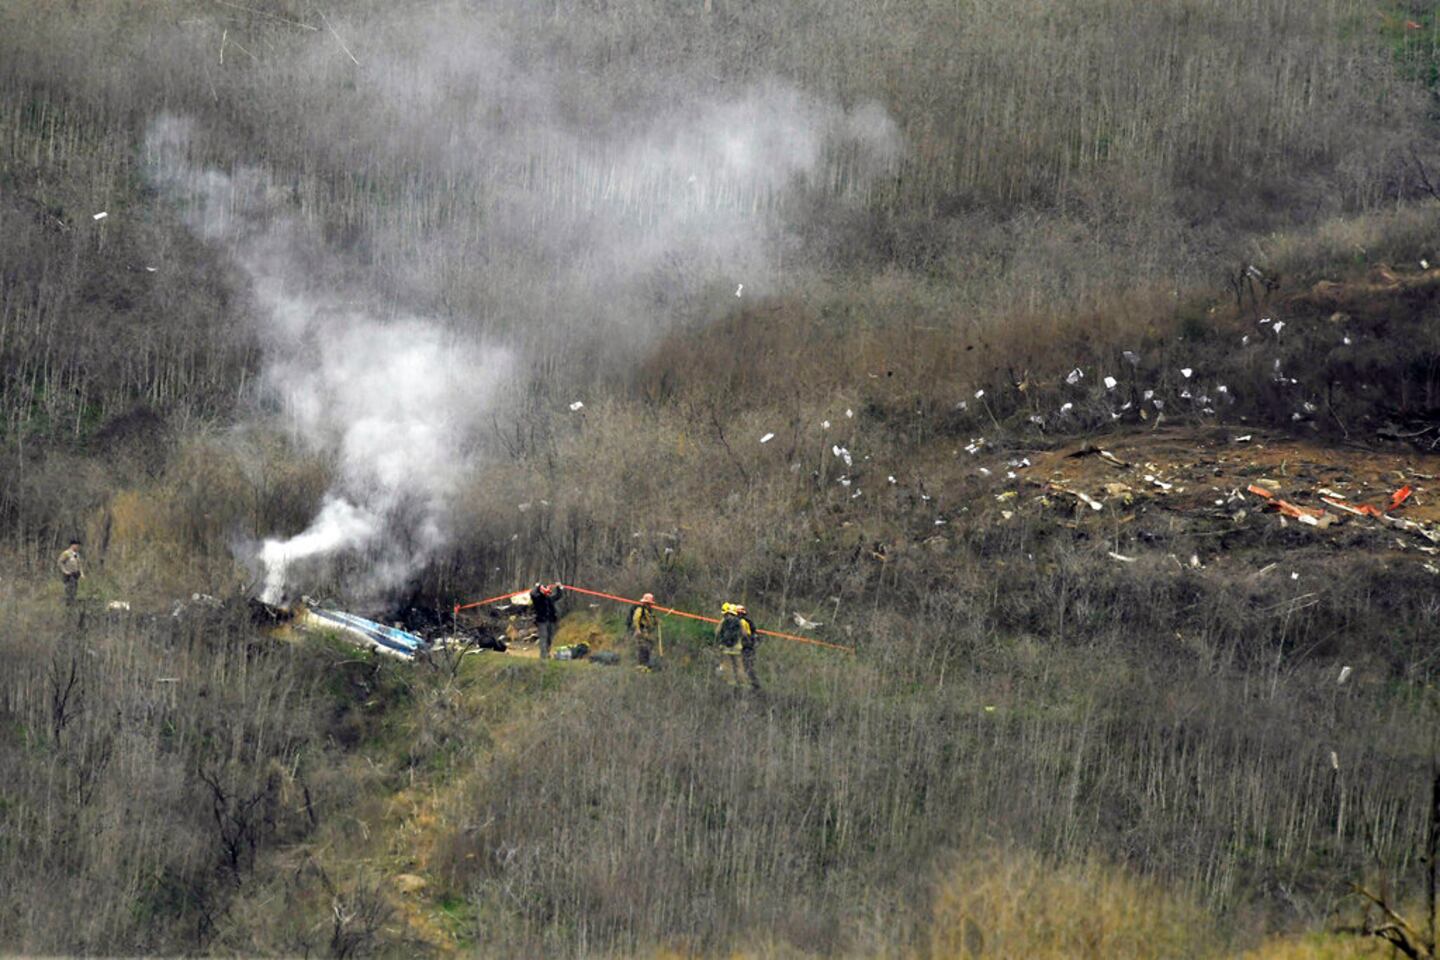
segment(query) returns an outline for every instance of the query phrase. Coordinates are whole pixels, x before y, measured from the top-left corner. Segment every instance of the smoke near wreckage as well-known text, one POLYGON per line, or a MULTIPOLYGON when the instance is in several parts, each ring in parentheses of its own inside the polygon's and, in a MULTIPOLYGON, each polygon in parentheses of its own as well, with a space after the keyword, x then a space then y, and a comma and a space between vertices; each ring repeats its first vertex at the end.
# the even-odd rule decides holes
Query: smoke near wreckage
POLYGON ((336 462, 335 483, 308 529, 289 539, 267 539, 254 553, 264 570, 264 601, 282 601, 288 581, 309 561, 364 550, 366 574, 350 588, 359 598, 378 596, 402 583, 445 542, 443 511, 467 466, 473 435, 509 361, 506 351, 457 336, 436 321, 413 317, 383 319, 341 300, 340 291, 317 289, 300 265, 312 259, 301 247, 301 227, 277 208, 275 189, 258 170, 245 170, 233 175, 194 168, 184 160, 191 133, 185 122, 166 116, 152 126, 146 150, 155 181, 182 204, 192 229, 229 252, 249 282, 258 309, 261 341, 266 350, 265 381, 292 432, 310 448, 331 454, 336 462))
MULTIPOLYGON (((678 322, 671 305, 715 280, 740 278, 763 293, 786 244, 785 197, 806 189, 843 204, 893 165, 901 150, 895 124, 875 103, 844 109, 779 81, 758 83, 732 95, 677 103, 642 125, 616 116, 562 123, 555 77, 514 64, 501 43, 459 50, 443 31, 419 31, 427 56, 387 62, 361 77, 377 151, 411 164, 435 164, 471 181, 484 198, 472 217, 410 243, 397 242, 379 225, 365 239, 393 262, 385 268, 413 286, 433 270, 472 269, 545 287, 533 316, 514 316, 514 302, 475 305, 477 312, 498 318, 512 344, 543 328, 554 339, 612 331, 639 337, 678 322), (484 80, 509 111, 502 122, 481 111, 456 124, 450 96, 416 99, 416 90, 468 90, 484 80)), ((328 279, 347 252, 325 248, 293 210, 292 196, 257 166, 217 170, 191 160, 201 136, 191 122, 168 114, 152 122, 145 145, 151 181, 182 206, 191 229, 227 252, 245 277, 258 310, 267 384, 296 436, 310 448, 334 455, 336 481, 310 526, 292 539, 268 539, 253 553, 264 569, 264 600, 277 603, 313 561, 363 552, 365 574, 347 588, 361 599, 380 596, 406 581, 445 545, 444 511, 473 457, 475 435, 518 348, 499 349, 484 322, 441 322, 418 316, 381 316, 356 304, 356 292, 328 279)))

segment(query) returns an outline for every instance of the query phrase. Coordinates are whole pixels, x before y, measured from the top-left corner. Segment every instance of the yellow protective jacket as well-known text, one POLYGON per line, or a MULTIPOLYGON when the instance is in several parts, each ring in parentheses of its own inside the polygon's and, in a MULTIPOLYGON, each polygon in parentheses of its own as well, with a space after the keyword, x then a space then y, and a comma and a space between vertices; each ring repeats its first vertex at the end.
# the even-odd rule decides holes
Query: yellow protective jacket
POLYGON ((638 639, 654 640, 657 634, 658 620, 654 610, 643 605, 638 604, 632 607, 629 617, 629 629, 638 639))

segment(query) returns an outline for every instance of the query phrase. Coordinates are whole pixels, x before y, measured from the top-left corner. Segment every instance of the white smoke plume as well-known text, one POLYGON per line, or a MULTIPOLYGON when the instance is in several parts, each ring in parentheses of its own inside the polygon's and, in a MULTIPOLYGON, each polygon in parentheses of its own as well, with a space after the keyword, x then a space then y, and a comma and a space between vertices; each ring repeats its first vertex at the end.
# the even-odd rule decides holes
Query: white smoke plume
POLYGON ((308 529, 291 538, 266 540, 255 552, 263 568, 263 600, 274 604, 284 600, 289 577, 303 561, 363 551, 366 572, 350 590, 362 599, 376 599, 404 582, 445 543, 444 511, 468 465, 475 431, 510 363, 507 351, 459 337, 437 322, 416 317, 382 318, 340 300, 333 291, 307 289, 304 245, 297 224, 276 207, 279 193, 260 171, 247 169, 230 174, 196 168, 186 159, 193 132, 184 120, 165 116, 153 123, 147 139, 147 165, 155 182, 180 203, 193 230, 227 250, 244 272, 259 311, 261 341, 266 348, 265 382, 297 439, 335 458, 335 483, 308 529))
POLYGON ((353 251, 326 249, 301 211, 303 182, 277 183, 261 168, 198 161, 200 136, 185 120, 162 116, 152 124, 146 144, 147 169, 158 188, 181 204, 194 231, 227 252, 246 277, 259 315, 267 384, 298 438, 335 458, 335 484, 311 525, 296 538, 268 540, 256 552, 265 568, 265 599, 275 601, 304 576, 307 561, 361 554, 367 574, 346 591, 378 597, 415 574, 445 543, 444 514, 474 456, 476 434, 517 354, 560 343, 635 357, 646 336, 679 322, 709 283, 753 297, 776 288, 792 245, 788 216, 795 205, 856 204, 901 155, 895 123, 875 103, 844 108, 780 80, 756 81, 741 89, 680 91, 657 106, 634 107, 622 93, 596 94, 569 65, 536 57, 479 7, 441 4, 430 18, 412 11, 368 27, 360 64, 336 65, 330 45, 310 45, 294 56, 296 129, 307 157, 335 156, 345 174, 411 190, 371 209, 363 229, 346 241, 365 252, 367 272, 392 303, 446 304, 446 323, 425 319, 423 310, 357 308, 347 283, 339 281, 353 251), (513 352, 494 349, 502 337, 513 352))

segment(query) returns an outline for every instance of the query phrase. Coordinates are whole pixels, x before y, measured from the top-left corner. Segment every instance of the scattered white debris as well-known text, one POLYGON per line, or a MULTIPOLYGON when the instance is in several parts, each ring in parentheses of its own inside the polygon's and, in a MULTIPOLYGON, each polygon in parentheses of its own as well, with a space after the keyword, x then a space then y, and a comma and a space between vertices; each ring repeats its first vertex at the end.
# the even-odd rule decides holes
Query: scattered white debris
POLYGON ((1180 395, 1180 399, 1192 399, 1192 394, 1188 389, 1182 391, 1180 395))
POLYGON ((1337 771, 1339 770, 1339 761, 1337 751, 1331 750, 1329 754, 1332 768, 1337 771))
POLYGON ((1154 396, 1154 389, 1148 389, 1143 392, 1142 397, 1143 400, 1147 401, 1151 400, 1154 396))
POLYGON ((936 526, 946 525, 947 521, 943 519, 936 519, 933 524, 936 526))
POLYGON ((767 443, 774 438, 775 434, 772 432, 768 432, 761 438, 759 442, 763 444, 767 443))
POLYGON ((831 426, 831 422, 828 420, 824 420, 821 425, 823 429, 828 430, 831 426))
POLYGON ((978 389, 974 395, 976 399, 982 399, 985 395, 985 391, 982 389, 978 389))
POLYGON ((147 265, 144 269, 148 272, 152 273, 157 272, 157 267, 147 265))
POLYGON ((851 495, 851 499, 857 498, 863 495, 863 490, 858 489, 851 495))
POLYGON ((743 288, 743 282, 737 286, 737 289, 734 295, 738 298, 742 296, 743 288))
POLYGON ((850 451, 846 448, 836 445, 832 445, 832 454, 836 457, 843 460, 847 467, 853 466, 853 459, 850 451))
POLYGON ((128 602, 121 600, 112 600, 107 605, 107 609, 111 611, 122 612, 129 612, 131 608, 128 602))
POLYGON ((1265 317, 1258 320, 1259 324, 1263 325, 1268 324, 1273 320, 1269 317, 1265 317))
POLYGON ((1198 555, 1193 553, 1189 560, 1189 564, 1191 568, 1197 569, 1201 568, 1202 564, 1198 555))
POLYGON ((1138 558, 1128 557, 1113 551, 1108 553, 1108 556, 1112 559, 1125 563, 1133 563, 1137 561, 1138 558))
POLYGON ((1293 581, 1298 581, 1299 577, 1298 572, 1292 572, 1289 578, 1293 581))
POLYGON ((1180 371, 1184 378, 1188 379, 1192 376, 1193 372, 1193 368, 1182 368, 1180 371))
POLYGON ((846 408, 845 415, 848 418, 853 418, 854 414, 853 409, 846 408))
POLYGON ((1069 412, 1073 407, 1073 403, 1069 402, 1065 402, 1061 407, 1059 412, 1063 414, 1069 412))
POLYGON ((1114 390, 1118 383, 1118 381, 1113 377, 1108 375, 1104 377, 1104 384, 1107 390, 1114 390))
POLYGON ((569 409, 573 412, 577 412, 584 407, 584 403, 581 401, 575 401, 569 405, 569 409))
POLYGON ((1352 345, 1352 339, 1348 335, 1343 338, 1342 343, 1347 346, 1352 345))
POLYGON ((929 494, 922 494, 921 499, 924 501, 930 501, 932 498, 929 494))
POLYGON ((824 623, 812 621, 807 619, 797 612, 792 614, 792 618, 794 622, 799 628, 807 630, 822 627, 824 623))
POLYGON ((1073 386, 1079 383, 1084 377, 1083 371, 1077 367, 1070 372, 1066 377, 1066 383, 1073 386))
POLYGON ((1282 321, 1276 321, 1273 325, 1272 329, 1276 335, 1279 335, 1286 324, 1282 321))
POLYGON ((108 216, 108 212, 102 211, 93 215, 92 219, 96 221, 105 220, 108 216))
POLYGON ((852 480, 848 476, 844 476, 839 479, 839 482, 843 487, 848 488, 852 485, 852 480))
POLYGON ((1302 404, 1304 411, 1313 414, 1318 409, 1315 404, 1307 401, 1302 404))
POLYGON ((1132 351, 1127 350, 1122 352, 1123 358, 1132 366, 1138 366, 1139 358, 1137 354, 1132 351))
POLYGON ((1250 338, 1248 334, 1242 336, 1242 345, 1249 345, 1250 338))
POLYGON ((1421 258, 1420 265, 1422 269, 1429 269, 1429 264, 1427 260, 1421 258))
POLYGON ((953 409, 965 411, 968 407, 968 402, 964 400, 958 401, 953 409))
POLYGON ((1042 416, 1038 415, 1031 415, 1028 421, 1037 425, 1043 425, 1044 421, 1042 416))
POLYGON ((1228 386, 1222 384, 1216 387, 1216 392, 1221 395, 1229 395, 1228 386))
POLYGON ((893 485, 897 483, 896 479, 892 474, 886 477, 888 482, 893 485))
POLYGON ((1253 435, 1247 434, 1239 437, 1235 437, 1233 442, 1238 443, 1245 443, 1249 442, 1253 439, 1253 435))
POLYGON ((983 467, 978 468, 978 472, 983 476, 989 477, 992 472, 989 468, 983 467))
POLYGON ((1337 680, 1337 685, 1343 685, 1352 673, 1352 668, 1348 665, 1343 665, 1337 680))

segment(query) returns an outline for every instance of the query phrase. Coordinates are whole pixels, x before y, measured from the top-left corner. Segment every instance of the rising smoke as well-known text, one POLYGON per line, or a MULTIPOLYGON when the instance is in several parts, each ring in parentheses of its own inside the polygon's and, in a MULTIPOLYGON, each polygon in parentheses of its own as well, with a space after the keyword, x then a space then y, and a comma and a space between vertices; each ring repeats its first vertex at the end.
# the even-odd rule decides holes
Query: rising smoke
MULTIPOLYGON (((412 310, 364 307, 345 278, 353 250, 323 243, 295 209, 294 186, 277 184, 266 169, 234 159, 223 171, 195 160, 205 136, 182 118, 161 116, 151 124, 145 147, 152 182, 181 207, 193 231, 226 252, 248 282, 265 354, 264 381, 299 441, 334 458, 335 482, 310 526, 296 537, 267 540, 252 550, 264 570, 264 600, 276 602, 305 577, 309 561, 358 555, 366 574, 346 586, 356 599, 380 600, 412 576, 446 544, 444 513, 478 454, 477 435, 507 377, 539 343, 581 332, 630 352, 643 335, 677 322, 676 302, 716 281, 760 294, 777 284, 788 243, 787 208, 798 197, 849 204, 899 157, 898 136, 886 112, 871 103, 848 111, 781 81, 759 82, 727 96, 693 92, 652 111, 585 111, 583 77, 567 76, 564 63, 522 60, 494 25, 467 33, 449 22, 388 22, 351 77, 354 98, 341 109, 318 110, 304 128, 315 152, 366 137, 367 175, 382 183, 400 171, 417 184, 407 202, 435 211, 422 231, 405 218, 378 218, 348 244, 367 248, 375 281, 395 301, 461 303, 442 322, 412 310)), ((329 60, 314 75, 334 69, 332 49, 319 47, 308 55, 329 60)))

